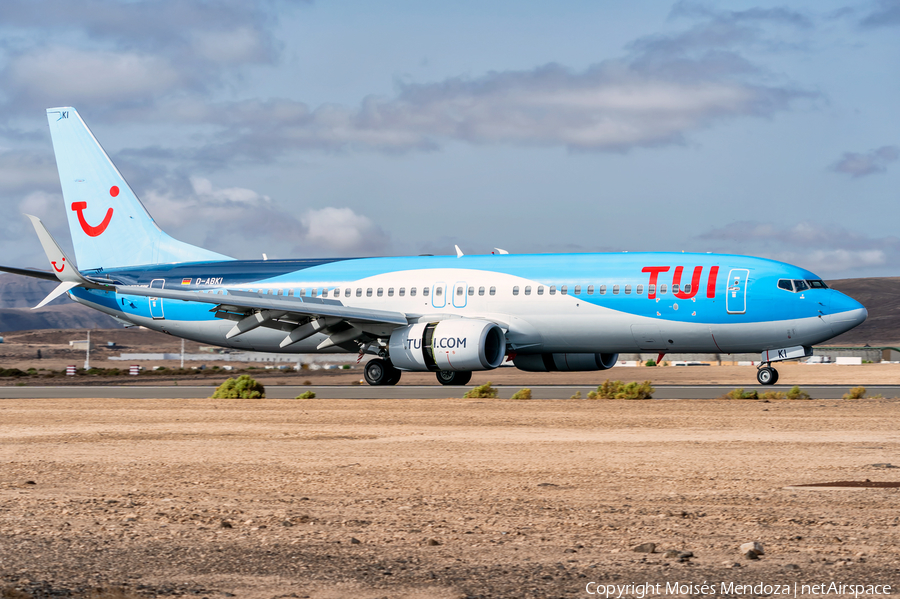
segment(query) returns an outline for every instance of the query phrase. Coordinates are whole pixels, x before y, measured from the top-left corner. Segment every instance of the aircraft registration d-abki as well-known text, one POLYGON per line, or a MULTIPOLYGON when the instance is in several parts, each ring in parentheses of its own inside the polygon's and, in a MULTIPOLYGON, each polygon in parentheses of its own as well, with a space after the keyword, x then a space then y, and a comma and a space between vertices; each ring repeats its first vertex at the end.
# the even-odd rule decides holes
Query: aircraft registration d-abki
POLYGON ((370 385, 396 385, 404 371, 433 371, 442 385, 466 385, 473 371, 496 369, 507 359, 523 371, 598 371, 614 367, 619 353, 731 353, 760 352, 759 384, 774 384, 779 377, 771 363, 810 356, 813 347, 864 322, 867 310, 855 300, 831 288, 810 271, 778 261, 738 255, 682 253, 507 254, 436 256, 269 260, 239 260, 173 239, 159 228, 73 107, 47 109, 47 113, 76 262, 67 257, 37 217, 30 216, 53 272, 7 267, 0 270, 57 281, 59 285, 37 308, 66 293, 73 300, 131 324, 208 344, 253 351, 293 353, 348 352, 374 356, 365 365, 365 378, 370 385))

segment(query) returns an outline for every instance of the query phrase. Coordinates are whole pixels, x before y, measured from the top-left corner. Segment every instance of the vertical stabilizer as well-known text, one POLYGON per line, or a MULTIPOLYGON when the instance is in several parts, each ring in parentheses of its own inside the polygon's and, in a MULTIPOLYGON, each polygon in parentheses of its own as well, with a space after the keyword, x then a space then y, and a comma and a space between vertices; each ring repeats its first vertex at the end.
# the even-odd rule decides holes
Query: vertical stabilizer
POLYGON ((159 228, 73 107, 46 109, 69 225, 75 251, 75 258, 81 270, 164 263, 227 260, 232 258, 173 239, 159 228))

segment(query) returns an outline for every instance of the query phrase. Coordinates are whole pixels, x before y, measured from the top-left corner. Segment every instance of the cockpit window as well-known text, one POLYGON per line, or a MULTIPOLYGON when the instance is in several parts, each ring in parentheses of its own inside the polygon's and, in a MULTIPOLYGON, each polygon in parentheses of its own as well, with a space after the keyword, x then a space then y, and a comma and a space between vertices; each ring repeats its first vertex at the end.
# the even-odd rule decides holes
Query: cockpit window
POLYGON ((828 289, 827 285, 821 280, 807 280, 806 282, 808 283, 810 288, 815 289, 828 289))
POLYGON ((777 284, 778 288, 792 292, 793 292, 793 287, 791 281, 786 279, 780 279, 777 284))
POLYGON ((801 292, 809 289, 809 285, 807 284, 805 280, 794 280, 793 282, 796 291, 801 292))

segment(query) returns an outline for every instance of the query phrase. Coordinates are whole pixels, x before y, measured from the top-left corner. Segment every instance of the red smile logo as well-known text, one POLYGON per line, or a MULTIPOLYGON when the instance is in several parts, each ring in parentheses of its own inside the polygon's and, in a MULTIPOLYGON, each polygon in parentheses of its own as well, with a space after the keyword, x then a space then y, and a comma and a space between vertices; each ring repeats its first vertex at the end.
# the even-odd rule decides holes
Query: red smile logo
MULTIPOLYGON (((79 222, 84 232, 89 236, 96 237, 102 234, 108 226, 111 220, 113 213, 113 208, 109 207, 103 220, 99 225, 95 226, 88 224, 84 216, 83 212, 87 207, 87 203, 83 201, 81 202, 73 202, 71 206, 72 210, 77 212, 79 222)), ((112 186, 109 191, 111 197, 116 197, 120 191, 117 186, 112 186)))
POLYGON ((61 273, 65 268, 65 257, 63 257, 61 266, 57 269, 57 262, 55 261, 51 261, 51 264, 57 273, 61 273))

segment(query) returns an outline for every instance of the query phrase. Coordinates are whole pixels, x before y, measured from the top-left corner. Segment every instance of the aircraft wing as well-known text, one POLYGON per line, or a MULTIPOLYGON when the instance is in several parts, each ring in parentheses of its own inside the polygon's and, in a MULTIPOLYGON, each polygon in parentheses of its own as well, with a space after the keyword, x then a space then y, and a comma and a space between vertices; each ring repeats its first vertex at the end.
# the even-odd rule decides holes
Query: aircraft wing
POLYGON ((206 303, 213 305, 217 316, 236 321, 234 328, 226 335, 226 340, 261 326, 283 330, 289 333, 280 346, 285 347, 320 332, 330 336, 317 349, 324 349, 333 345, 340 345, 363 336, 372 325, 382 325, 390 329, 410 324, 405 313, 343 306, 340 301, 320 298, 305 298, 240 291, 230 291, 223 293, 161 289, 138 286, 117 286, 117 293, 122 294, 206 303))

